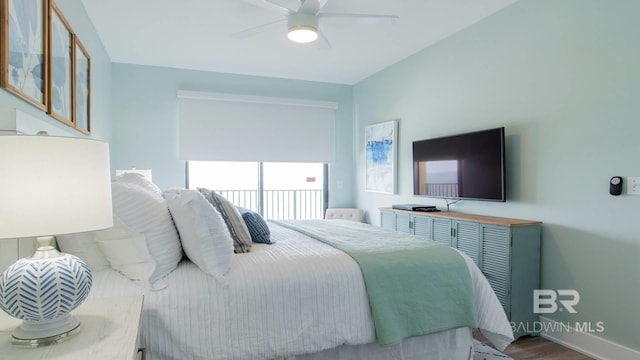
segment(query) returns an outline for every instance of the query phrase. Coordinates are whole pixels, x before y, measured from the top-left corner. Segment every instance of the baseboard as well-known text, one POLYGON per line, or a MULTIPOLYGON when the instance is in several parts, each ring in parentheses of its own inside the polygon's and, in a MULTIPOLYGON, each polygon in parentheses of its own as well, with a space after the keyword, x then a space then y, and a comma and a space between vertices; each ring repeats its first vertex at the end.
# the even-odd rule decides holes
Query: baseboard
MULTIPOLYGON (((575 330, 574 328, 547 318, 540 316, 540 322, 543 323, 541 336, 549 340, 567 347, 591 357, 595 359, 606 360, 633 360, 640 359, 640 352, 615 343, 597 336, 590 332, 580 331, 575 330), (551 329, 560 329, 563 331, 544 331, 551 329)), ((598 326, 593 325, 595 329, 598 326)))

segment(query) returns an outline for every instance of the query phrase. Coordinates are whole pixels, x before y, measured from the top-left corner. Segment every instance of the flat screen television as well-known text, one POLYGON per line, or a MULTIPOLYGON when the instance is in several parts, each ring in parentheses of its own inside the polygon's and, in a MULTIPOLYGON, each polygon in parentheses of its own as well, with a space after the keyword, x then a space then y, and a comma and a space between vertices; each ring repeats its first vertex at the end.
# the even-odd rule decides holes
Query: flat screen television
POLYGON ((505 183, 505 160, 504 127, 491 129, 417 141, 413 141, 414 189, 414 195, 421 196, 455 199, 468 199, 506 202, 505 183))

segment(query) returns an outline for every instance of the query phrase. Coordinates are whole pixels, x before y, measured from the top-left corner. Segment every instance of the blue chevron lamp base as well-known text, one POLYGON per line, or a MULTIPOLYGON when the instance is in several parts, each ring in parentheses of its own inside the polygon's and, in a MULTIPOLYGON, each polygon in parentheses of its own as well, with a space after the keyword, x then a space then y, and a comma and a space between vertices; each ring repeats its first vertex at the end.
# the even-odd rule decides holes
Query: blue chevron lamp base
POLYGON ((86 263, 78 257, 58 252, 52 245, 53 237, 37 238, 40 245, 33 257, 21 259, 6 269, 0 278, 0 308, 13 317, 24 320, 22 324, 13 331, 12 341, 16 346, 35 347, 50 345, 61 342, 78 333, 80 328, 78 319, 70 315, 71 311, 78 307, 88 296, 92 282, 92 275, 86 263))

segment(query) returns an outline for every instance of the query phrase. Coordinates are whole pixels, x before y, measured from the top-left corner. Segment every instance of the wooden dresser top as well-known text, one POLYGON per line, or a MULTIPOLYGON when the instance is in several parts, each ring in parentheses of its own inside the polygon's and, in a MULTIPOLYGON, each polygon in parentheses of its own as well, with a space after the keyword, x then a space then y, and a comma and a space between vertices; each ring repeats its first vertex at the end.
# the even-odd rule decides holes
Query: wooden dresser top
POLYGON ((476 222, 486 224, 514 227, 517 226, 526 226, 543 224, 539 221, 524 220, 509 218, 498 217, 479 215, 454 212, 441 211, 435 212, 429 212, 411 211, 395 209, 388 207, 378 209, 378 210, 409 214, 420 216, 426 216, 440 218, 476 222))

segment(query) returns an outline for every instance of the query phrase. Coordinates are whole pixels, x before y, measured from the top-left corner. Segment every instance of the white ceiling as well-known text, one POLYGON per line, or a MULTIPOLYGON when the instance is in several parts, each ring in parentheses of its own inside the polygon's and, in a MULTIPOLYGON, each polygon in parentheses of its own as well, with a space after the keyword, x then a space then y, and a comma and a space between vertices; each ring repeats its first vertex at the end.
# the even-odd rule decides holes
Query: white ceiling
MULTIPOLYGON (((230 34, 262 24, 282 19, 285 15, 238 0, 81 0, 113 62, 296 79, 345 84, 354 84, 382 69, 471 25, 518 0, 331 0, 322 8, 322 12, 397 15, 400 19, 394 24, 352 24, 325 22, 320 24, 320 30, 331 44, 331 48, 322 50, 311 44, 294 44, 286 38, 286 22, 281 22, 279 26, 245 39, 231 39, 230 34)), ((278 0, 284 4, 297 8, 298 0, 278 0)))

